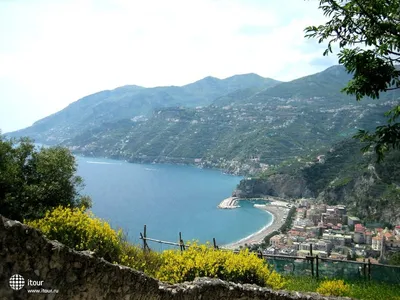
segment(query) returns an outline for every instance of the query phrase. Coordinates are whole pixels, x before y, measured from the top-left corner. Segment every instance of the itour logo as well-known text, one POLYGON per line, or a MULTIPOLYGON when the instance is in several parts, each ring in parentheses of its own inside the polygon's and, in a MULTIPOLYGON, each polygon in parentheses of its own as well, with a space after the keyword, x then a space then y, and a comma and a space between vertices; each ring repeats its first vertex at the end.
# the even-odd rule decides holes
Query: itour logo
POLYGON ((10 287, 14 290, 21 290, 25 285, 25 281, 24 277, 18 274, 17 274, 10 276, 9 283, 10 287))
MULTIPOLYGON (((15 274, 10 277, 9 282, 10 287, 14 290, 21 290, 25 285, 25 281, 24 277, 18 274, 15 274)), ((38 287, 43 285, 43 281, 39 281, 27 279, 27 285, 31 287, 38 287)))

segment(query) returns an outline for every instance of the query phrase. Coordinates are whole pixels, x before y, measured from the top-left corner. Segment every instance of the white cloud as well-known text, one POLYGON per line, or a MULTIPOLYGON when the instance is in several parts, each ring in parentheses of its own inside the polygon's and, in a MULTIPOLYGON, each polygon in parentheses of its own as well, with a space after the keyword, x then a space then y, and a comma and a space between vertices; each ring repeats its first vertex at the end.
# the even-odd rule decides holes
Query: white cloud
POLYGON ((0 105, 0 128, 7 131, 27 126, 36 120, 60 109, 81 97, 100 90, 109 89, 126 84, 136 84, 146 86, 171 85, 182 85, 210 75, 222 78, 236 74, 254 72, 266 77, 288 80, 322 70, 309 63, 322 54, 319 48, 307 47, 308 51, 304 51, 306 42, 303 31, 305 26, 322 22, 321 12, 317 10, 318 2, 293 0, 281 1, 227 0, 148 0, 109 0, 35 1, 21 0, 0 2, 0 105), (22 119, 14 116, 24 115, 22 119), (23 114, 24 107, 29 109, 23 114))

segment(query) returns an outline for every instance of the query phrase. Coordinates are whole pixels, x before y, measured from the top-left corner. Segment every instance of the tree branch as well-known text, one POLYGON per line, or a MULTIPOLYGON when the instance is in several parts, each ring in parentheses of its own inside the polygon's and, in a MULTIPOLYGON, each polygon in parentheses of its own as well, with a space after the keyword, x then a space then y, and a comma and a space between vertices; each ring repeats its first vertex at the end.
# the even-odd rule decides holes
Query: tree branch
POLYGON ((385 91, 389 91, 393 90, 400 89, 400 85, 399 87, 389 88, 385 89, 385 91))

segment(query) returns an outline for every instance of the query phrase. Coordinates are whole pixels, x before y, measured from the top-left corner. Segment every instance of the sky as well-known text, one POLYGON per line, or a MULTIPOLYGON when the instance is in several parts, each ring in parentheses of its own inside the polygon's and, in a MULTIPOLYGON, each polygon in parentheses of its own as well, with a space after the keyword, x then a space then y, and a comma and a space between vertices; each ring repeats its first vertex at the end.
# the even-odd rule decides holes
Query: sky
POLYGON ((0 130, 4 133, 30 126, 34 122, 64 108, 69 104, 89 94, 130 84, 148 87, 188 84, 208 76, 224 78, 237 74, 254 73, 279 80, 286 81, 321 71, 338 62, 335 56, 323 57, 324 45, 319 45, 317 41, 304 38, 304 27, 324 23, 324 17, 318 7, 319 1, 313 0, 131 0, 0 0, 0 130))

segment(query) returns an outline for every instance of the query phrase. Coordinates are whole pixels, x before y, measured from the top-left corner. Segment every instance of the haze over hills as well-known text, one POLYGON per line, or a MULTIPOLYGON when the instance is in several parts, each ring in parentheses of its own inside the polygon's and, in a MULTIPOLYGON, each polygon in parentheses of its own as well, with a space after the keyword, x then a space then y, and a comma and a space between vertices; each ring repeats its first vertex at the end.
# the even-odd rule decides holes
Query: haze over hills
POLYGON ((239 89, 250 88, 260 90, 276 85, 279 81, 259 76, 255 74, 244 74, 230 77, 222 80, 214 77, 208 77, 182 87, 174 86, 148 88, 132 85, 120 87, 113 90, 102 91, 82 98, 60 111, 36 122, 31 127, 9 134, 13 136, 28 135, 39 141, 50 143, 58 142, 84 130, 95 127, 105 122, 112 122, 127 118, 131 119, 139 116, 146 117, 156 108, 176 106, 194 107, 208 105, 216 98, 239 89))

